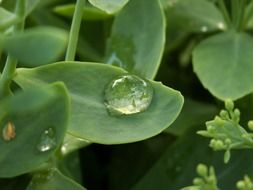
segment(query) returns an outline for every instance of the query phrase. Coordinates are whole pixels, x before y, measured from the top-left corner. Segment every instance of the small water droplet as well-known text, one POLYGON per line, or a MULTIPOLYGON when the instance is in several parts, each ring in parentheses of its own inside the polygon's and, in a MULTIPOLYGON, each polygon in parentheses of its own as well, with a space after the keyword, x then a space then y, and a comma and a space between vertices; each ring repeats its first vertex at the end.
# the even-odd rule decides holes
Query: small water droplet
POLYGON ((50 129, 45 130, 42 134, 40 138, 40 140, 37 146, 37 149, 41 152, 45 152, 50 150, 56 146, 55 136, 54 132, 52 128, 48 128, 50 129))
POLYGON ((105 91, 105 104, 109 113, 113 115, 127 115, 142 112, 146 110, 149 106, 152 100, 153 94, 153 89, 151 85, 148 81, 144 80, 137 76, 127 74, 122 76, 118 77, 111 82, 109 84, 106 88, 105 91))
POLYGON ((217 26, 220 30, 225 30, 226 28, 224 23, 223 22, 219 22, 218 21, 217 26))
POLYGON ((202 26, 200 30, 202 31, 200 32, 207 32, 208 31, 208 27, 206 26, 202 26))
POLYGON ((8 121, 6 125, 4 127, 2 132, 3 138, 5 141, 9 141, 15 138, 16 135, 15 128, 14 124, 12 122, 8 121))

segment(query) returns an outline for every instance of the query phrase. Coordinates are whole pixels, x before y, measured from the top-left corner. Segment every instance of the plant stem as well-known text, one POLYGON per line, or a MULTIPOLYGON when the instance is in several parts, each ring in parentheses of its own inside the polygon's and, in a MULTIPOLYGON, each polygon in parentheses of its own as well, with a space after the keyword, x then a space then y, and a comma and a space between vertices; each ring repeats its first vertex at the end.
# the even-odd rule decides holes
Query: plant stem
POLYGON ((228 11, 224 2, 224 0, 219 0, 218 2, 219 6, 224 18, 227 25, 228 26, 232 25, 231 24, 230 16, 229 15, 228 11))
POLYGON ((85 2, 85 0, 77 0, 76 7, 75 5, 75 10, 72 21, 70 32, 69 41, 66 54, 65 61, 73 61, 75 58, 76 51, 78 39, 80 27, 82 19, 83 9, 85 2))
MULTIPOLYGON (((8 55, 6 63, 2 74, 0 80, 0 98, 4 97, 10 94, 11 94, 10 86, 11 82, 12 79, 15 73, 16 68, 17 64, 17 60, 10 55, 8 55)), ((20 23, 19 23, 14 26, 13 33, 17 32, 15 31, 20 31, 24 29, 25 16, 26 0, 17 0, 15 11, 16 15, 20 17, 21 19, 20 23)))

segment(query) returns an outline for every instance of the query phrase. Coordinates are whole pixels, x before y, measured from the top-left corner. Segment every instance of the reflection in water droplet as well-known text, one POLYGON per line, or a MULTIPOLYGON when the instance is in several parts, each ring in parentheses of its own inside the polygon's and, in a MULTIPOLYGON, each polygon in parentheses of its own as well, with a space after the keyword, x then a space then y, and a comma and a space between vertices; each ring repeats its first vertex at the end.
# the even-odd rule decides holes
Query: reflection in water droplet
POLYGON ((202 31, 200 32, 207 32, 208 30, 207 26, 202 26, 200 30, 202 31))
POLYGON ((146 110, 149 106, 152 100, 153 94, 153 89, 150 83, 134 75, 127 75, 129 74, 118 77, 111 82, 109 84, 106 88, 105 91, 105 104, 109 113, 113 115, 127 115, 141 112, 146 110))
POLYGON ((119 57, 117 56, 115 52, 113 52, 107 61, 107 64, 109 64, 117 66, 123 68, 123 64, 119 57))
POLYGON ((50 129, 45 130, 41 136, 40 139, 38 146, 37 144, 37 149, 41 152, 45 152, 50 150, 56 146, 56 143, 55 136, 54 132, 52 128, 48 128, 50 129))
POLYGON ((4 127, 2 132, 3 138, 5 141, 9 141, 15 138, 16 134, 15 129, 15 127, 13 123, 9 121, 4 127))

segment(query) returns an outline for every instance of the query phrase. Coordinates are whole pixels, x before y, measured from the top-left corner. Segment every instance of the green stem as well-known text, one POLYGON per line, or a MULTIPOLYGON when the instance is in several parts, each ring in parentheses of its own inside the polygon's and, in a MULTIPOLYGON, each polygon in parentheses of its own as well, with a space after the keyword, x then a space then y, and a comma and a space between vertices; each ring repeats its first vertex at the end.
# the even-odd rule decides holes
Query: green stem
POLYGON ((231 23, 230 17, 228 11, 224 2, 224 0, 219 0, 218 3, 221 11, 223 15, 225 21, 228 27, 229 25, 230 27, 231 23))
MULTIPOLYGON (((15 73, 16 68, 17 64, 17 60, 10 55, 8 55, 6 63, 2 75, 1 73, 0 84, 0 98, 7 96, 12 93, 11 92, 10 87, 11 81, 15 73)), ((17 32, 15 31, 20 31, 24 29, 25 16, 26 0, 18 0, 16 4, 15 12, 21 19, 20 23, 19 23, 14 26, 13 33, 17 32)))
POLYGON ((85 4, 85 0, 77 0, 76 7, 75 5, 75 10, 72 21, 70 32, 69 41, 67 50, 66 54, 65 61, 73 61, 75 58, 76 51, 78 39, 81 22, 82 20, 83 8, 85 4))

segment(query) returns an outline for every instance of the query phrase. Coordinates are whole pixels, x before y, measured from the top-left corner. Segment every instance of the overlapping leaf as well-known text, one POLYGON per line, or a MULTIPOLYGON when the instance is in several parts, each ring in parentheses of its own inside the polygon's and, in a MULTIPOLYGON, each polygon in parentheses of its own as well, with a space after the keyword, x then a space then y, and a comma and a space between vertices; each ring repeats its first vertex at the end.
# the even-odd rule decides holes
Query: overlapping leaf
MULTIPOLYGON (((57 83, 49 87, 36 88, 22 92, 12 97, 8 97, 0 101, 0 130, 1 128, 0 149, 1 153, 0 158, 0 162, 1 168, 0 173, 0 177, 11 177, 30 172, 35 169, 41 164, 49 159, 50 157, 59 146, 62 141, 66 131, 69 115, 69 102, 67 93, 64 85, 60 83, 57 83), (54 146, 42 153, 38 147, 41 142, 41 137, 48 128, 53 131, 54 146), (12 122, 10 127, 6 129, 8 122, 12 122)), ((41 143, 47 143, 46 141, 41 143)))
POLYGON ((159 67, 164 48, 165 38, 165 20, 162 9, 158 0, 133 0, 128 3, 115 18, 112 28, 111 36, 108 42, 107 47, 107 63, 121 67, 132 73, 136 73, 141 76, 145 78, 153 79, 154 78, 159 67))
POLYGON ((66 85, 72 98, 72 108, 71 121, 69 131, 72 135, 94 142, 106 144, 128 143, 145 139, 155 135, 159 133, 170 125, 175 120, 181 109, 183 102, 183 98, 179 92, 165 86, 160 83, 151 81, 154 91, 154 96, 151 104, 146 111, 138 114, 119 116, 121 117, 110 116, 104 104, 104 91, 106 87, 114 78, 126 73, 127 72, 119 68, 108 65, 95 63, 67 62, 62 62, 31 69, 18 69, 15 80, 24 90, 30 86, 37 85, 41 86, 46 83, 51 83, 55 81, 63 81, 66 85))

